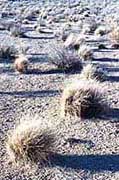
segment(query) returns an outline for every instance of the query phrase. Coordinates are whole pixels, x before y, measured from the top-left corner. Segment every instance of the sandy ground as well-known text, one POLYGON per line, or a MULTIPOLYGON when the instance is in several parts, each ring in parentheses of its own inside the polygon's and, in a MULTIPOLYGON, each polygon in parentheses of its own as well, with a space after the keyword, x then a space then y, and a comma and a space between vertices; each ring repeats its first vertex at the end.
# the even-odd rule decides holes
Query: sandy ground
MULTIPOLYGON (((102 42, 106 44, 110 48, 103 50, 98 50, 97 46, 100 40, 93 35, 89 35, 90 41, 87 42, 94 50, 94 56, 95 58, 94 63, 100 63, 107 71, 108 79, 103 83, 106 88, 106 93, 108 100, 111 105, 111 111, 103 117, 99 119, 82 121, 79 119, 62 119, 60 116, 60 103, 61 91, 64 86, 64 82, 75 75, 60 73, 57 71, 53 71, 54 67, 50 65, 47 60, 46 50, 45 48, 48 43, 54 40, 54 34, 41 34, 37 33, 33 30, 27 32, 30 38, 21 38, 21 40, 26 46, 30 46, 27 55, 31 57, 30 73, 21 75, 14 71, 12 63, 0 60, 0 180, 27 180, 25 179, 34 180, 106 180, 119 180, 119 50, 111 49, 109 41, 105 40, 107 37, 102 38, 102 42), (16 168, 11 166, 8 162, 8 158, 6 155, 5 142, 7 131, 14 127, 14 126, 21 118, 29 113, 32 117, 36 114, 43 120, 51 121, 57 127, 59 139, 56 157, 51 157, 51 163, 44 167, 35 169, 30 169, 26 167, 16 168)), ((19 38, 14 39, 9 36, 7 32, 1 30, 0 34, 1 42, 5 37, 9 41, 18 42, 15 44, 19 44, 19 38)), ((32 21, 30 25, 26 25, 27 27, 32 26, 32 21)))

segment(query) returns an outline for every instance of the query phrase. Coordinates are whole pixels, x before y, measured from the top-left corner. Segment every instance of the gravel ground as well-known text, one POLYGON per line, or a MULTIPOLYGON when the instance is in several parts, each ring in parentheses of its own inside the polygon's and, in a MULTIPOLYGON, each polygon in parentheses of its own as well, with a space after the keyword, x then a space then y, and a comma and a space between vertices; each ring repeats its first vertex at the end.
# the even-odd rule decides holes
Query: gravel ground
MULTIPOLYGON (((7 31, 0 31, 0 38, 1 42, 11 43, 19 46, 20 43, 23 43, 25 47, 29 47, 27 55, 31 60, 30 70, 28 74, 19 74, 15 72, 12 64, 10 61, 0 60, 0 136, 0 180, 69 180, 119 180, 119 50, 111 49, 110 46, 110 42, 106 40, 108 36, 104 36, 101 41, 110 48, 102 50, 98 50, 96 46, 100 43, 100 39, 93 35, 88 35, 88 43, 94 50, 95 63, 102 65, 108 73, 108 79, 103 83, 106 88, 106 93, 108 100, 111 105, 111 111, 103 117, 99 119, 94 119, 81 121, 80 119, 62 119, 60 116, 60 99, 62 90, 66 81, 76 75, 61 73, 55 70, 55 68, 48 63, 46 46, 50 43, 54 41, 55 37, 53 33, 49 34, 43 33, 45 34, 36 33, 32 28, 36 21, 30 21, 30 24, 24 26, 26 33, 29 38, 12 38, 7 31), (45 167, 28 169, 30 167, 13 167, 8 162, 8 158, 6 155, 5 142, 7 131, 14 127, 14 126, 21 118, 21 117, 29 114, 33 116, 37 114, 43 121, 48 121, 54 124, 59 132, 59 138, 57 154, 51 158, 51 163, 45 167)), ((15 11, 20 9, 22 4, 22 6, 30 7, 41 7, 40 3, 27 2, 6 2, 5 7, 9 12, 8 8, 16 8, 15 11)), ((104 16, 104 11, 107 12, 107 7, 109 12, 112 10, 113 14, 113 8, 108 4, 105 9, 101 8, 102 17, 100 13, 100 19, 104 16)), ((53 23, 53 30, 62 23, 53 23)), ((118 5, 118 1, 115 5, 113 1, 113 6, 118 5)), ((92 13, 95 6, 91 9, 92 13)), ((12 18, 10 17, 7 22, 12 18)))

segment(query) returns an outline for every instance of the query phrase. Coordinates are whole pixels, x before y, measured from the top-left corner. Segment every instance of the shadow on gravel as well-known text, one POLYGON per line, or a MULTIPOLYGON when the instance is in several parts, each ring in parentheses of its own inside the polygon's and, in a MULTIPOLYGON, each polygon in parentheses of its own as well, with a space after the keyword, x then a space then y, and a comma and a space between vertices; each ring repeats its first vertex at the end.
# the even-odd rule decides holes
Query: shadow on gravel
POLYGON ((79 74, 80 72, 80 70, 76 69, 75 70, 73 69, 63 70, 59 69, 55 69, 45 70, 43 71, 39 69, 33 69, 29 70, 26 74, 34 74, 38 75, 38 74, 42 75, 53 74, 79 74))
POLYGON ((34 37, 36 36, 30 36, 26 35, 22 38, 33 39, 54 39, 54 36, 38 36, 34 37))
POLYGON ((119 171, 119 155, 64 155, 56 154, 51 158, 51 162, 52 166, 57 166, 65 168, 80 169, 94 171, 100 172, 103 171, 112 171, 114 172, 119 171))
POLYGON ((6 68, 0 67, 0 74, 5 73, 14 73, 16 71, 14 69, 10 68, 6 68))
POLYGON ((76 139, 78 138, 69 138, 65 140, 66 145, 68 143, 71 145, 80 144, 84 144, 88 147, 91 148, 95 146, 95 144, 90 140, 78 139, 80 138, 76 139))
POLYGON ((119 123, 119 109, 118 108, 114 108, 112 109, 111 109, 107 116, 109 119, 110 120, 116 122, 114 121, 118 121, 119 123))
POLYGON ((47 74, 45 75, 49 74, 53 74, 62 73, 64 72, 61 70, 55 69, 47 70, 43 71, 39 69, 32 69, 28 71, 27 74, 31 74, 40 75, 38 74, 42 75, 47 74))
POLYGON ((110 72, 119 72, 119 67, 105 67, 106 70, 110 72))
POLYGON ((91 43, 96 43, 103 42, 103 43, 107 41, 106 39, 100 39, 96 40, 90 39, 91 40, 86 40, 86 42, 91 43))
POLYGON ((43 63, 48 61, 48 59, 46 55, 47 54, 35 54, 35 55, 29 58, 30 62, 37 63, 35 62, 43 63))
POLYGON ((5 92, 0 91, 0 95, 6 95, 15 96, 23 98, 29 98, 32 97, 30 98, 35 97, 49 97, 47 96, 51 97, 55 96, 59 94, 59 91, 57 90, 40 90, 42 91, 38 90, 40 91, 19 91, 5 92))
POLYGON ((93 58, 93 61, 106 62, 119 62, 119 59, 109 58, 93 58))
POLYGON ((119 82, 119 76, 108 76, 109 81, 114 82, 119 82))
POLYGON ((103 50, 98 48, 97 49, 93 49, 93 52, 113 52, 109 50, 105 47, 103 50))

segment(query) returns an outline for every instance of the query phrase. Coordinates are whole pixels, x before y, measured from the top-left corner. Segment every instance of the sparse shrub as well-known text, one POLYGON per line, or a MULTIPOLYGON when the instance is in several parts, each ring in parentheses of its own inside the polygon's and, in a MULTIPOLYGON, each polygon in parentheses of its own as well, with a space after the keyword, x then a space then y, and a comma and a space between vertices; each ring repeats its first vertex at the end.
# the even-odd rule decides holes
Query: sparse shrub
POLYGON ((29 20, 29 21, 34 19, 39 13, 39 10, 34 10, 33 6, 32 9, 28 8, 24 9, 22 13, 22 17, 29 20))
POLYGON ((89 25, 84 25, 82 29, 82 34, 89 34, 91 30, 89 25))
POLYGON ((90 60, 94 59, 93 58, 93 52, 90 47, 86 45, 82 45, 82 47, 81 45, 78 51, 78 54, 81 59, 85 61, 90 60))
POLYGON ((97 82, 95 81, 83 81, 79 80, 71 84, 64 89, 61 100, 61 114, 63 117, 67 115, 72 116, 83 118, 94 118, 98 117, 103 114, 102 113, 106 112, 108 106, 103 93, 101 93, 101 88, 97 82))
POLYGON ((65 42, 64 41, 64 46, 67 48, 73 48, 77 50, 78 50, 80 46, 84 43, 85 43, 85 38, 81 35, 79 35, 71 33, 67 38, 65 42))
POLYGON ((115 47, 119 47, 119 27, 117 26, 118 27, 114 27, 111 32, 110 34, 110 38, 112 42, 112 46, 115 47))
POLYGON ((18 51, 13 45, 9 45, 1 44, 0 47, 0 58, 5 59, 14 60, 18 53, 18 51))
POLYGON ((101 82, 105 80, 106 78, 106 74, 102 68, 96 65, 90 64, 89 64, 85 66, 82 71, 80 77, 84 79, 91 80, 89 79, 94 79, 101 82))
POLYGON ((75 52, 65 48, 63 45, 59 44, 55 44, 51 46, 49 50, 49 62, 53 64, 59 69, 64 71, 67 72, 79 70, 83 69, 82 68, 82 63, 80 59, 76 54, 75 52))
POLYGON ((61 35, 61 38, 63 42, 65 42, 69 34, 69 32, 67 32, 63 31, 61 35))
POLYGON ((13 130, 9 132, 7 138, 6 143, 6 147, 7 153, 9 157, 9 161, 14 164, 20 165, 21 164, 29 164, 40 163, 42 164, 43 162, 48 160, 50 154, 54 152, 55 150, 56 141, 54 132, 47 126, 42 123, 39 123, 38 119, 37 121, 35 121, 26 120, 21 122, 13 130))
POLYGON ((10 34, 15 37, 25 37, 25 34, 23 33, 25 33, 21 27, 19 26, 12 26, 10 29, 10 34))
POLYGON ((99 26, 95 31, 95 35, 102 36, 108 33, 109 32, 107 28, 104 26, 99 26))
POLYGON ((35 28, 36 31, 40 33, 41 31, 41 26, 39 25, 38 24, 35 28))
POLYGON ((19 56, 15 59, 14 66, 17 71, 21 73, 26 73, 28 69, 29 62, 27 58, 27 57, 22 54, 21 55, 17 55, 19 56))
POLYGON ((95 20, 91 20, 91 22, 84 24, 82 28, 82 34, 85 34, 94 33, 95 29, 96 31, 97 25, 97 24, 95 20))
POLYGON ((24 24, 30 24, 30 21, 27 19, 25 19, 21 22, 24 24))

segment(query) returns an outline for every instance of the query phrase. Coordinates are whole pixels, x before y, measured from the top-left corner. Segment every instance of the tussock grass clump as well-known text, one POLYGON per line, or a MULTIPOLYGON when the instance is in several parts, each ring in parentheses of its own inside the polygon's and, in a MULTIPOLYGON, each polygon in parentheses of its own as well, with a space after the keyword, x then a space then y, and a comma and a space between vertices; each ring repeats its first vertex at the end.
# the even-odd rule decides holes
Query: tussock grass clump
POLYGON ((101 89, 99 85, 96 81, 83 81, 79 80, 65 88, 61 99, 61 114, 63 117, 67 115, 69 116, 73 116, 82 118, 86 119, 87 118, 94 118, 98 117, 103 113, 106 111, 108 106, 103 93, 101 93, 101 89))
POLYGON ((82 28, 82 34, 87 34, 94 33, 95 29, 96 31, 97 25, 97 24, 95 20, 94 19, 89 22, 90 23, 85 23, 82 28))
POLYGON ((79 48, 78 53, 79 57, 83 60, 86 61, 94 59, 93 58, 93 52, 90 47, 86 45, 83 45, 79 48))
POLYGON ((90 26, 88 25, 84 25, 82 29, 82 34, 89 34, 91 31, 90 26))
POLYGON ((49 62, 56 66, 57 68, 66 72, 70 72, 78 70, 81 70, 82 68, 82 63, 80 59, 76 54, 75 52, 65 48, 63 45, 59 44, 54 44, 53 46, 52 44, 49 50, 49 62))
POLYGON ((107 28, 104 26, 99 26, 95 31, 95 35, 102 36, 108 33, 109 32, 107 28))
POLYGON ((48 161, 49 156, 55 149, 55 136, 51 129, 41 123, 40 124, 38 120, 36 121, 26 121, 26 120, 22 122, 15 128, 9 133, 7 138, 6 145, 7 154, 9 155, 9 161, 14 164, 20 165, 25 164, 44 163, 42 162, 48 161))
POLYGON ((119 26, 115 27, 114 27, 110 33, 110 37, 112 44, 112 46, 116 48, 116 47, 119 48, 119 26))
POLYGON ((67 38, 65 42, 64 41, 64 46, 68 48, 73 48, 77 50, 78 50, 80 46, 84 43, 85 43, 85 38, 81 35, 79 35, 71 33, 67 38))
POLYGON ((10 35, 11 35, 15 37, 25 37, 25 34, 23 33, 25 33, 21 27, 19 26, 12 26, 10 29, 10 35))
POLYGON ((0 58, 3 59, 14 60, 18 53, 18 51, 14 46, 10 45, 1 44, 0 47, 0 58))
POLYGON ((15 59, 14 66, 17 71, 21 73, 26 73, 28 69, 29 62, 27 58, 27 57, 22 54, 21 55, 17 55, 19 56, 15 59))
POLYGON ((101 82, 105 80, 106 78, 106 74, 102 68, 96 65, 90 64, 89 64, 85 66, 82 71, 80 77, 83 79, 88 79, 86 80, 94 79, 101 82))
POLYGON ((37 33, 38 31, 40 33, 42 28, 41 27, 40 25, 36 25, 35 29, 37 33))

